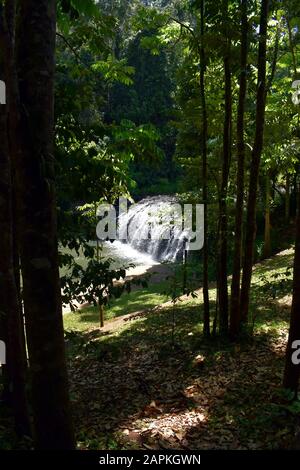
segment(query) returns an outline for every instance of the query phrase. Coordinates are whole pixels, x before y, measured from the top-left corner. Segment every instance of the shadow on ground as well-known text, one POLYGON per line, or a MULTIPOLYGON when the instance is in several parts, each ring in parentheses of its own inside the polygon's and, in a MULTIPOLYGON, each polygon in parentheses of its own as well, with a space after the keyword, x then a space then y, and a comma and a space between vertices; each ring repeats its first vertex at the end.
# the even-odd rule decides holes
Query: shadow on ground
POLYGON ((200 306, 176 306, 147 315, 116 333, 103 336, 97 331, 86 333, 71 333, 72 337, 68 336, 72 398, 80 448, 107 449, 119 448, 178 449, 264 449, 289 448, 297 432, 297 413, 290 406, 281 389, 288 316, 285 311, 266 306, 266 294, 257 286, 253 309, 259 312, 255 321, 253 336, 237 345, 232 344, 219 338, 207 340, 202 336, 202 312, 200 306), (172 341, 173 317, 175 318, 174 342, 172 341))

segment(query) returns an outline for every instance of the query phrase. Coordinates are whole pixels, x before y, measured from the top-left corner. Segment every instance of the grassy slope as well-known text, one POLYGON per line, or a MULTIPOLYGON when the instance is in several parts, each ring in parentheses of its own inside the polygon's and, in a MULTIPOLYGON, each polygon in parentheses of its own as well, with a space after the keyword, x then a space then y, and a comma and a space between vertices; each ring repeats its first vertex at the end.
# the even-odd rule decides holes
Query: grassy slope
MULTIPOLYGON (((253 337, 235 346, 219 338, 208 341, 202 337, 202 298, 179 302, 174 311, 176 324, 174 346, 172 342, 173 309, 167 308, 142 316, 138 320, 127 322, 117 331, 101 333, 98 328, 98 316, 94 309, 87 309, 81 313, 65 315, 65 322, 72 404, 79 448, 88 449, 150 448, 201 449, 264 449, 289 448, 294 439, 299 419, 297 407, 291 406, 282 393, 281 386, 291 295, 291 267, 293 259, 292 250, 280 254, 256 267, 253 278, 251 309, 251 317, 253 321, 253 337)), ((136 291, 114 302, 107 312, 107 316, 112 317, 144 309, 165 301, 166 282, 150 286, 150 290, 136 291)), ((29 448, 31 443, 16 443, 13 435, 10 415, 3 412, 0 424, 0 448, 29 448)), ((211 288, 212 311, 214 309, 215 289, 211 288)))
MULTIPOLYGON (((283 303, 286 294, 291 294, 293 254, 293 250, 285 250, 272 258, 261 263, 255 266, 252 282, 252 297, 250 317, 250 322, 253 327, 258 328, 264 328, 269 327, 272 322, 272 312, 283 303)), ((170 281, 166 280, 160 283, 150 284, 148 288, 136 290, 129 294, 126 294, 119 299, 113 300, 106 309, 105 316, 108 321, 114 318, 124 315, 150 309, 155 306, 160 305, 171 299, 168 295, 170 281)), ((64 315, 64 325, 66 330, 83 331, 91 329, 98 328, 99 320, 98 308, 94 307, 88 307, 78 312, 64 315)), ((202 296, 199 290, 197 299, 188 298, 178 302, 182 311, 185 307, 198 306, 201 310, 202 300, 202 296)), ((214 303, 216 296, 216 288, 210 288, 210 298, 214 303)), ((276 318, 276 326, 278 326, 278 318, 276 318)))
MULTIPOLYGON (((146 315, 133 322, 127 322, 117 331, 101 333, 97 327, 97 320, 91 315, 84 331, 80 314, 65 317, 70 370, 72 398, 75 410, 79 447, 85 449, 139 448, 143 447, 156 449, 165 448, 199 449, 203 448, 236 449, 270 449, 290 446, 295 436, 298 410, 290 406, 281 390, 281 382, 290 305, 292 250, 280 254, 256 267, 253 278, 251 317, 253 333, 252 339, 233 345, 219 338, 209 341, 202 337, 202 309, 201 298, 180 302, 174 310, 176 326, 175 331, 175 344, 172 344, 173 309, 169 307, 146 315), (76 331, 70 332, 70 327, 75 327, 76 331)), ((134 308, 140 309, 145 292, 133 292, 126 302, 120 299, 113 307, 112 313, 126 313, 131 298, 135 303, 134 308)), ((160 286, 152 286, 154 292, 148 294, 156 300, 162 300, 160 286)), ((211 289, 212 309, 214 308, 215 289, 211 289)))
MULTIPOLYGON (((168 300, 167 291, 167 282, 161 282, 163 283, 150 285, 147 289, 138 289, 129 294, 125 294, 120 298, 116 300, 112 300, 105 311, 105 317, 106 321, 124 315, 151 308, 161 304, 168 300)), ((99 323, 99 315, 97 307, 87 307, 75 313, 68 313, 64 315, 64 325, 66 330, 84 331, 91 328, 98 327, 99 323)))

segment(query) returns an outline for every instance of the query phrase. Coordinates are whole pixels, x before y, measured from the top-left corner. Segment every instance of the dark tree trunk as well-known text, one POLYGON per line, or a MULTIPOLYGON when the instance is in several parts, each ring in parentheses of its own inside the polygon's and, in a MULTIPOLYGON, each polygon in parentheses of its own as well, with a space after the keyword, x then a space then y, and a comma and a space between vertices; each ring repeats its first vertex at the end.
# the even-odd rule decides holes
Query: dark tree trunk
POLYGON ((23 154, 17 163, 18 177, 21 193, 21 229, 20 240, 26 326, 31 378, 32 402, 36 449, 73 449, 75 445, 71 421, 62 316, 61 295, 59 277, 54 181, 53 135, 54 119, 54 60, 56 23, 55 18, 56 0, 25 0, 20 3, 19 24, 17 35, 19 88, 20 92, 21 126, 23 154))
POLYGON ((291 195, 290 200, 291 206, 290 210, 291 212, 291 216, 294 217, 297 215, 297 209, 298 189, 298 170, 296 167, 296 171, 294 175, 293 176, 293 181, 291 195))
POLYGON ((30 428, 26 392, 26 357, 23 338, 23 331, 22 312, 14 274, 13 248, 12 210, 11 199, 10 170, 8 164, 8 147, 5 143, 5 118, 2 108, 0 111, 0 123, 1 127, 0 136, 0 225, 1 239, 0 262, 0 304, 1 314, 4 318, 4 324, 7 331, 3 333, 7 348, 7 378, 15 419, 16 430, 19 435, 30 435, 30 428))
POLYGON ((266 52, 267 30, 269 6, 269 0, 262 0, 261 7, 260 30, 260 39, 258 57, 258 81, 256 111, 256 122, 255 139, 252 154, 247 211, 246 234, 243 269, 243 274, 241 296, 241 318, 243 322, 247 322, 248 318, 250 291, 254 253, 254 245, 256 233, 256 209, 258 185, 259 171, 264 138, 266 94, 267 87, 266 82, 266 52))
POLYGON ((265 201, 265 224, 264 245, 264 250, 263 254, 264 258, 269 258, 271 255, 272 250, 271 243, 271 215, 270 211, 271 207, 270 201, 271 203, 271 185, 270 176, 267 172, 266 179, 265 201))
MULTIPOLYGON (((293 293, 293 299, 291 313, 290 327, 289 336, 286 354, 286 360, 284 376, 284 381, 283 383, 285 388, 290 389, 296 392, 298 388, 300 373, 300 364, 294 364, 292 360, 292 356, 296 349, 292 347, 294 341, 300 341, 300 288, 299 290, 300 282, 300 211, 298 207, 297 227, 295 249, 294 270, 293 293)), ((300 206, 300 191, 299 193, 299 208, 300 206)), ((299 344, 296 348, 299 349, 299 344)))
MULTIPOLYGON (((5 339, 7 350, 7 364, 5 372, 6 391, 13 407, 17 435, 30 435, 30 423, 27 403, 26 388, 26 380, 27 362, 25 346, 23 317, 18 283, 15 276, 16 275, 14 262, 15 258, 13 206, 12 176, 8 132, 8 112, 10 99, 8 94, 6 106, 0 105, 0 227, 1 239, 0 262, 0 303, 1 325, 4 330, 0 335, 1 339, 5 339)), ((11 38, 9 26, 3 7, 0 5, 0 46, 4 53, 2 59, 1 68, 4 72, 0 75, 8 84, 10 77, 8 59, 11 48, 11 38)))
POLYGON ((100 328, 103 328, 104 326, 104 307, 99 301, 99 324, 100 328))
MULTIPOLYGON (((22 341, 24 345, 24 351, 26 351, 26 342, 24 324, 24 314, 22 304, 20 274, 21 274, 20 263, 19 234, 19 214, 18 201, 20 197, 19 187, 16 176, 16 164, 18 157, 21 158, 22 150, 19 128, 20 124, 18 83, 17 79, 15 41, 16 17, 17 4, 16 0, 6 0, 5 7, 6 30, 7 36, 6 50, 5 58, 7 74, 7 79, 8 105, 9 109, 8 116, 8 131, 9 151, 11 162, 12 184, 13 188, 12 197, 13 236, 15 281, 21 307, 22 323, 23 326, 21 331, 22 337, 22 341)), ((26 370, 27 368, 27 356, 26 358, 26 370)))
POLYGON ((241 0, 241 23, 242 35, 241 44, 240 81, 239 98, 237 120, 237 155, 238 163, 236 185, 237 183, 237 197, 236 206, 235 229, 235 239, 233 260, 233 270, 231 290, 230 317, 230 335, 233 339, 237 337, 240 331, 240 285, 241 281, 242 249, 243 218, 244 200, 244 186, 245 146, 244 132, 245 120, 245 109, 247 90, 247 72, 248 50, 248 32, 249 28, 248 23, 248 0, 241 0))
POLYGON ((16 284, 18 292, 20 293, 20 264, 18 227, 19 223, 18 208, 19 190, 16 178, 16 163, 18 155, 22 155, 22 151, 18 128, 20 124, 18 84, 17 80, 16 63, 15 38, 16 18, 16 0, 6 0, 5 5, 5 14, 7 29, 7 43, 5 49, 5 57, 7 73, 7 91, 9 96, 8 129, 9 150, 11 161, 12 179, 13 189, 12 202, 13 218, 14 222, 13 227, 14 231, 13 235, 14 239, 14 264, 16 284))
POLYGON ((207 166, 207 147, 208 125, 207 109, 206 104, 205 81, 206 62, 204 44, 205 20, 204 16, 205 14, 205 1, 201 0, 201 23, 200 27, 201 31, 200 62, 200 89, 201 97, 202 119, 202 174, 204 215, 204 228, 203 263, 203 293, 204 315, 204 325, 203 329, 204 335, 209 336, 210 334, 210 317, 209 294, 208 265, 208 189, 207 166))
MULTIPOLYGON (((228 330, 228 271, 227 266, 228 244, 228 225, 227 202, 229 171, 231 156, 232 132, 232 98, 231 75, 231 40, 227 38, 226 50, 224 57, 225 87, 225 113, 223 137, 223 155, 222 178, 220 197, 220 245, 219 268, 219 308, 220 332, 226 334, 228 330)), ((227 20, 228 14, 228 2, 226 2, 226 8, 225 14, 227 20)))
POLYGON ((289 172, 286 176, 286 184, 285 203, 285 220, 288 224, 290 221, 290 176, 289 172))

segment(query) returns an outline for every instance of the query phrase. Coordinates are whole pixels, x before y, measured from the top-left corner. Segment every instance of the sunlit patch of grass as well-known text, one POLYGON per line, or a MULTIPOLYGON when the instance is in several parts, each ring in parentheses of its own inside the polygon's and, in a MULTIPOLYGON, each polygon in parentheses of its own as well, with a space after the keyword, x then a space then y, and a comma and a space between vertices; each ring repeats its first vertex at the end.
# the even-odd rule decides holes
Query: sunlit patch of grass
MULTIPOLYGON (((256 266, 253 272, 253 276, 249 322, 253 333, 258 334, 271 333, 276 336, 276 332, 287 328, 287 324, 289 320, 289 312, 278 305, 272 295, 270 288, 279 279, 281 283, 277 286, 276 295, 283 296, 291 290, 292 272, 285 277, 286 269, 291 269, 293 258, 293 250, 288 250, 256 266)), ((106 321, 124 315, 142 311, 149 310, 170 300, 170 281, 166 280, 160 283, 151 284, 145 289, 140 289, 124 295, 119 299, 113 300, 106 309, 105 314, 106 321)), ((201 288, 197 293, 197 298, 183 297, 174 306, 176 328, 174 332, 187 341, 194 341, 194 337, 198 338, 202 331, 202 313, 203 301, 201 288), (190 326, 186 330, 185 322, 190 326)), ((64 321, 65 329, 84 332, 99 326, 99 315, 97 307, 87 307, 78 312, 64 315, 64 321)), ((173 313, 172 305, 158 313, 149 313, 150 320, 147 324, 147 330, 148 336, 154 335, 155 339, 158 329, 163 336, 172 323, 173 313)), ((212 322, 215 312, 215 305, 217 294, 216 288, 212 286, 209 292, 211 303, 211 318, 212 322)), ((135 323, 130 322, 125 326, 131 328, 133 335, 141 336, 145 334, 135 323)), ((105 337, 101 337, 101 341, 106 341, 105 337)))
MULTIPOLYGON (((149 309, 168 301, 167 288, 166 282, 162 282, 159 284, 151 284, 148 288, 135 290, 128 294, 127 293, 118 299, 113 299, 105 309, 105 321, 110 320, 117 317, 149 309)), ((99 309, 96 307, 90 306, 74 313, 68 313, 64 315, 64 326, 66 330, 76 330, 82 331, 99 326, 99 309)))

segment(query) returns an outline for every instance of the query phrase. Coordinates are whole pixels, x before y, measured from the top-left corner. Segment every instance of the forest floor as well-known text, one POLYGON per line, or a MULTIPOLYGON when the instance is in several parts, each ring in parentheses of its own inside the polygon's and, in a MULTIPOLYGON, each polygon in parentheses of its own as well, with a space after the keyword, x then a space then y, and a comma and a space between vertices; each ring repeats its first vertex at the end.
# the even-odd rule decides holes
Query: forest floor
MULTIPOLYGON (((97 326, 95 312, 85 313, 84 328, 80 319, 81 314, 77 314, 77 325, 66 315, 65 320, 71 387, 71 392, 79 449, 120 449, 124 448, 169 449, 272 449, 292 447, 299 430, 299 403, 290 403, 289 398, 281 388, 291 297, 293 250, 286 250, 273 258, 257 265, 254 272, 252 291, 250 337, 234 345, 217 337, 207 341, 202 334, 202 302, 201 295, 196 299, 184 298, 174 307, 166 301, 158 308, 148 308, 127 314, 109 322, 102 331, 97 326), (174 339, 172 334, 174 317, 175 321, 174 339)), ((139 290, 131 294, 138 305, 145 293, 139 290)), ((215 290, 212 286, 210 294, 214 311, 215 290)), ((161 300, 162 290, 156 293, 161 300)), ((150 287, 156 290, 160 284, 150 287)))
MULTIPOLYGON (((200 290, 196 299, 184 297, 173 307, 166 292, 166 281, 150 284, 148 288, 137 290, 115 301, 107 312, 108 320, 104 329, 98 328, 98 313, 91 307, 80 312, 64 316, 73 412, 79 449, 265 449, 292 448, 300 429, 300 407, 298 402, 291 403, 290 398, 281 388, 291 300, 293 251, 287 250, 255 266, 252 289, 250 325, 249 336, 236 345, 218 337, 207 340, 202 336, 202 298, 200 290)), ((0 448, 16 448, 8 425, 9 417, 0 423, 0 448)), ((212 284, 210 291, 212 316, 214 315, 216 291, 212 284)), ((27 448, 31 444, 24 442, 21 446, 27 448)))

